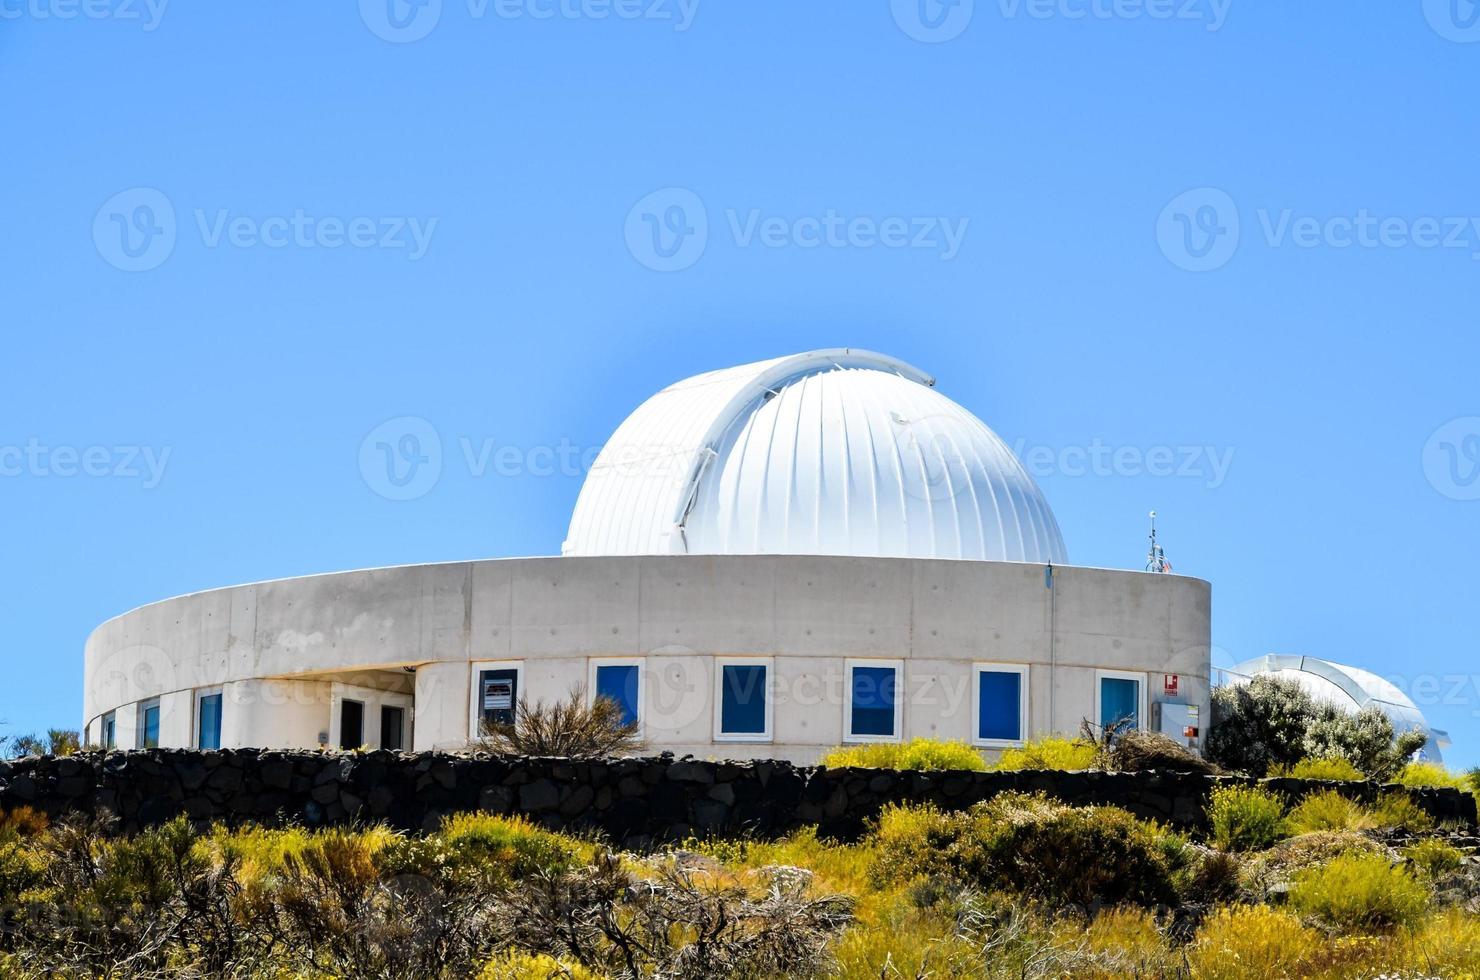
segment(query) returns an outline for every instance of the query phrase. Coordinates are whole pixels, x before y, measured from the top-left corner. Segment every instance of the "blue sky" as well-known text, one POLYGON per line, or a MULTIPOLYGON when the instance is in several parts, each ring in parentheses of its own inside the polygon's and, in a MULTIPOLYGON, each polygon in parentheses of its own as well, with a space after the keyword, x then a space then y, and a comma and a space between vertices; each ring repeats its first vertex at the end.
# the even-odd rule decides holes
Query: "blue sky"
POLYGON ((921 366, 1030 460, 1079 564, 1140 568, 1151 507, 1176 570, 1212 580, 1220 663, 1276 651, 1324 655, 1396 676, 1455 739, 1451 762, 1480 763, 1480 638, 1474 557, 1480 552, 1480 198, 1473 91, 1480 35, 1469 0, 1392 3, 1082 0, 722 2, 708 0, 473 0, 223 4, 171 0, 1 0, 0 325, 7 343, 0 397, 1 653, 14 679, 0 699, 6 733, 80 722, 82 642, 94 625, 137 604, 200 588, 351 567, 557 552, 581 477, 558 460, 598 446, 631 407, 665 383, 705 369, 829 345, 879 349, 921 366), (397 489, 361 462, 361 446, 383 422, 389 432, 437 434, 436 479, 397 489))

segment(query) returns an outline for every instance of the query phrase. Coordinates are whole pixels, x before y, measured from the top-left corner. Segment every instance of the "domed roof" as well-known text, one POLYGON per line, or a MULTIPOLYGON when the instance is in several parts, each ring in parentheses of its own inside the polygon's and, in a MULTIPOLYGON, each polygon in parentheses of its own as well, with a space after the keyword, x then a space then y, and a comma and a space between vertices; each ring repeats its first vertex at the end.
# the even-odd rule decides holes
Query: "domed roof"
POLYGON ((1036 484, 1002 440, 969 412, 935 390, 933 379, 901 361, 865 351, 834 348, 705 373, 671 385, 651 397, 626 419, 603 449, 582 487, 562 551, 566 555, 717 554, 809 554, 943 558, 1065 563, 1066 553, 1055 518, 1036 484))
POLYGON ((1339 707, 1353 714, 1369 706, 1377 708, 1387 715, 1398 733, 1418 728, 1430 736, 1430 741, 1421 751, 1422 757, 1435 761, 1442 759, 1440 749, 1451 741, 1446 732, 1432 728, 1423 713, 1401 689, 1382 677, 1364 669, 1307 656, 1280 654, 1270 654, 1240 664, 1230 669, 1234 674, 1251 677, 1262 674, 1295 681, 1313 698, 1339 707))

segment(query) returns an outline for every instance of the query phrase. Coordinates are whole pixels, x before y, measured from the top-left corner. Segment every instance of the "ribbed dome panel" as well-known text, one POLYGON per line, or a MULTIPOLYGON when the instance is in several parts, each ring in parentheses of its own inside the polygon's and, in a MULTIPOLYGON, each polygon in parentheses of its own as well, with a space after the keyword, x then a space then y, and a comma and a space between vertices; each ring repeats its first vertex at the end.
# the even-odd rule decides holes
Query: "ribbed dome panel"
POLYGON ((565 549, 566 554, 811 554, 945 558, 1065 563, 1066 553, 1056 522, 1038 487, 1004 443, 978 419, 931 387, 930 379, 904 364, 878 355, 846 350, 817 352, 703 375, 664 390, 629 417, 602 453, 580 496, 565 549))

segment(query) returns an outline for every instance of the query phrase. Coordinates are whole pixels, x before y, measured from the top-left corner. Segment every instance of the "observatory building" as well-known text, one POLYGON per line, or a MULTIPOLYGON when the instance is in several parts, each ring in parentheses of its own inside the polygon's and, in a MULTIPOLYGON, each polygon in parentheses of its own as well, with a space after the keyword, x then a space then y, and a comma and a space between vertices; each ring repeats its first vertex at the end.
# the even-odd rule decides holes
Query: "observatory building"
POLYGON ((629 415, 604 447, 583 483, 559 557, 516 558, 372 569, 264 582, 191 594, 141 607, 100 625, 85 645, 85 725, 89 743, 109 746, 451 749, 466 747, 485 723, 509 720, 521 701, 554 701, 576 690, 613 697, 639 725, 648 748, 709 757, 774 757, 809 763, 835 744, 930 737, 963 740, 993 751, 1041 734, 1078 732, 1082 721, 1156 727, 1197 746, 1209 713, 1210 585, 1196 578, 1072 566, 1053 513, 1035 483, 1001 439, 918 369, 880 354, 835 348, 700 374, 660 390, 629 415))

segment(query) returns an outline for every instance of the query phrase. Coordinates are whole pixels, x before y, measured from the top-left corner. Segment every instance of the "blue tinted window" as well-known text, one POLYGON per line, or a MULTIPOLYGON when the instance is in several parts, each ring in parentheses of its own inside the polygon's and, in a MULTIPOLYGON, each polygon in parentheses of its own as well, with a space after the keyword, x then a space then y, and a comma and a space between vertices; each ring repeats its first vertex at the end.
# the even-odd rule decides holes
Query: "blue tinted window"
POLYGON ((978 703, 979 707, 978 738, 984 740, 1018 741, 1022 739, 1021 705, 1021 693, 1022 675, 1016 671, 981 670, 978 675, 978 703))
POLYGON ((625 723, 632 724, 638 720, 640 711, 639 692, 639 667, 635 665, 598 665, 596 673, 596 696, 608 698, 618 703, 623 709, 625 723))
POLYGON ((897 670, 891 667, 855 667, 852 672, 851 697, 851 735, 892 737, 895 733, 895 715, 897 703, 897 670))
POLYGON ((212 694, 199 698, 199 749, 220 749, 222 694, 212 694))
POLYGON ((103 719, 103 747, 106 749, 112 749, 116 748, 116 726, 115 715, 111 712, 103 719))
POLYGON ((1139 723, 1139 682, 1133 679, 1107 678, 1100 679, 1100 725, 1109 728, 1137 728, 1139 723))
POLYGON ((141 748, 157 748, 159 744, 159 730, 160 708, 158 704, 153 704, 143 709, 141 721, 141 748))
POLYGON ((721 692, 721 734, 765 734, 766 699, 766 667, 762 665, 724 665, 722 669, 721 692))

